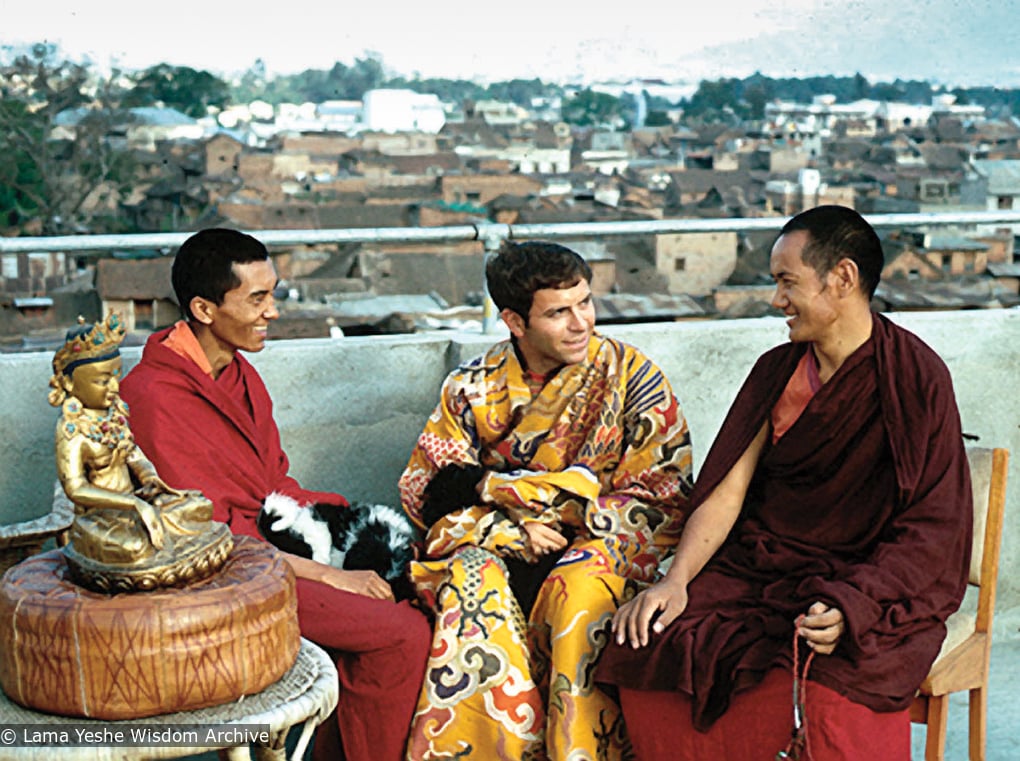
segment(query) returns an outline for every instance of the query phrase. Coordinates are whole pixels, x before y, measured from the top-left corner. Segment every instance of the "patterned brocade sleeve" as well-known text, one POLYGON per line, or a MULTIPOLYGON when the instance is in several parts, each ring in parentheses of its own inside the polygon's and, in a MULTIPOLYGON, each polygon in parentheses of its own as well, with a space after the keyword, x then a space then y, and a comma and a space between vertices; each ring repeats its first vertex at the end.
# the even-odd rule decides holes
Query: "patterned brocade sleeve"
POLYGON ((687 516, 692 483, 692 450, 690 433, 679 403, 664 375, 652 362, 635 351, 627 363, 627 389, 623 415, 623 452, 611 476, 609 485, 590 507, 585 522, 592 534, 603 538, 618 556, 616 560, 638 578, 651 580, 664 556, 675 546, 687 516))
MULTIPOLYGON (((440 469, 450 465, 477 465, 480 461, 478 433, 467 387, 459 382, 457 376, 450 376, 444 383, 438 404, 430 416, 399 482, 402 507, 417 525, 426 529, 422 516, 423 498, 426 487, 440 469)), ((473 545, 485 547, 499 554, 519 554, 523 549, 523 533, 504 512, 480 505, 457 510, 445 516, 429 529, 425 541, 425 557, 443 557, 460 546, 473 545)))
POLYGON ((441 390, 440 399, 418 439, 409 461, 399 481, 399 491, 403 509, 418 526, 424 528, 421 512, 425 488, 439 470, 451 464, 476 465, 479 461, 477 445, 478 438, 471 407, 452 375, 446 379, 441 390))

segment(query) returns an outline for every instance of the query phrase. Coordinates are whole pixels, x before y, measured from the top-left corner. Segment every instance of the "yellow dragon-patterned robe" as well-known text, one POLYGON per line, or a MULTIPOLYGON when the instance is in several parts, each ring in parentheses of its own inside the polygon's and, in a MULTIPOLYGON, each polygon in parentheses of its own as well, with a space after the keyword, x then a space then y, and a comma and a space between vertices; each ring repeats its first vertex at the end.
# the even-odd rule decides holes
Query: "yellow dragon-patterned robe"
POLYGON ((533 396, 512 343, 506 340, 450 374, 399 484, 404 510, 421 525, 422 491, 439 469, 451 464, 484 465, 479 504, 442 517, 427 533, 423 560, 413 564, 412 575, 421 599, 436 615, 432 650, 409 741, 408 759, 624 759, 633 757, 617 704, 594 684, 591 676, 628 581, 653 581, 662 558, 677 542, 691 486, 692 457, 688 428, 675 396, 661 371, 635 348, 595 333, 585 362, 563 367, 533 396), (523 541, 522 523, 536 520, 575 534, 570 546, 544 581, 527 621, 510 589, 503 557, 535 561, 523 541))

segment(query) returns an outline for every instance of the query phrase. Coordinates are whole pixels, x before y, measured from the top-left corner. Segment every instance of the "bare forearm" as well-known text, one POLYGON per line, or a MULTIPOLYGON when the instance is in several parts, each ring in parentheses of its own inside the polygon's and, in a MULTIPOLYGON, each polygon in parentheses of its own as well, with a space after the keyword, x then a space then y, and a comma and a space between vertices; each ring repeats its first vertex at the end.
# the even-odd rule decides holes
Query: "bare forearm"
POLYGON ((378 599, 393 600, 393 594, 388 582, 373 571, 363 570, 343 570, 310 559, 283 552, 282 554, 298 578, 327 585, 336 589, 378 599))
POLYGON ((671 584, 678 583, 686 586, 703 568, 723 543, 733 525, 740 510, 740 505, 713 504, 707 500, 691 516, 686 524, 676 549, 674 560, 666 575, 666 581, 671 584))
POLYGON ((663 580, 644 590, 620 607, 613 619, 612 630, 618 644, 629 642, 634 649, 648 645, 651 628, 660 633, 685 611, 688 601, 687 585, 701 571, 725 540, 740 514, 745 496, 769 429, 766 423, 753 441, 723 479, 693 513, 684 527, 672 565, 663 580))
POLYGON ((667 574, 667 580, 671 583, 687 584, 701 571, 725 540, 740 514, 748 488, 768 434, 768 424, 766 423, 726 476, 688 519, 678 544, 675 559, 667 574))
POLYGON ((329 567, 310 559, 284 552, 280 552, 293 571, 296 577, 307 580, 319 582, 325 582, 325 570, 329 567))

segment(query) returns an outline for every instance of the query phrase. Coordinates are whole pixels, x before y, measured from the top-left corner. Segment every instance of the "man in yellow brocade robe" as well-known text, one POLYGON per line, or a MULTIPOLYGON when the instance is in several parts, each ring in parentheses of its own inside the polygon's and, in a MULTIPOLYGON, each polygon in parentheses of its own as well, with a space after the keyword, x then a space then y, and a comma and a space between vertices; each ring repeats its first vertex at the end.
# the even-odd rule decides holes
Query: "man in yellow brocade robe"
POLYGON ((626 759, 632 756, 617 702, 592 682, 593 667, 606 641, 610 619, 637 582, 654 581, 661 560, 675 544, 685 516, 691 485, 691 447, 687 424, 672 389, 659 368, 634 347, 595 333, 590 268, 580 256, 564 246, 543 242, 506 242, 485 267, 489 292, 512 336, 450 374, 400 481, 402 506, 427 532, 423 557, 411 567, 419 596, 436 614, 432 650, 410 737, 408 759, 626 759))

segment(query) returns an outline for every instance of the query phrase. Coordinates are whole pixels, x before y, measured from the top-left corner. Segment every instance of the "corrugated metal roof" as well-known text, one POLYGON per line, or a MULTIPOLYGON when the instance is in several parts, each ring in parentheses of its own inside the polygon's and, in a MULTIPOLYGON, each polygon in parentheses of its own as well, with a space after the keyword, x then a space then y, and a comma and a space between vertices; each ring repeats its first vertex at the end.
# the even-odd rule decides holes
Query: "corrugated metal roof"
POLYGON ((397 313, 410 314, 431 312, 447 308, 449 305, 431 295, 404 294, 379 296, 360 294, 344 294, 326 297, 332 312, 339 317, 348 318, 356 317, 371 323, 397 313))
POLYGON ((971 281, 949 281, 933 282, 920 280, 912 281, 891 280, 881 282, 876 290, 876 298, 886 302, 893 310, 926 309, 992 308, 1015 304, 1018 299, 1016 294, 1011 293, 993 280, 984 279, 971 281))
POLYGON ((49 297, 15 297, 13 300, 13 306, 16 308, 48 308, 53 306, 53 299, 49 297))
POLYGON ((967 237, 956 235, 947 234, 945 235, 930 235, 927 240, 925 248, 931 250, 955 250, 964 251, 968 250, 975 251, 987 250, 990 245, 967 237))
POLYGON ((978 173, 987 178, 988 182, 988 192, 995 194, 1005 194, 1020 193, 1020 160, 975 160, 970 163, 978 173))
POLYGON ((988 273, 995 277, 1016 277, 1020 278, 1020 263, 996 263, 988 262, 987 267, 988 273))
POLYGON ((601 322, 651 320, 670 320, 679 318, 704 316, 706 312, 693 298, 684 294, 611 294, 594 297, 597 319, 601 322))
MULTIPOLYGON (((195 119, 176 109, 165 107, 137 107, 129 109, 129 112, 136 123, 154 126, 165 126, 192 125, 197 123, 195 119)), ((58 126, 76 126, 87 116, 97 112, 93 109, 85 107, 78 107, 60 112, 54 118, 54 124, 58 126)))
POLYGON ((130 109, 130 113, 139 122, 147 125, 158 126, 191 125, 196 123, 195 119, 174 108, 162 107, 136 107, 130 109))

